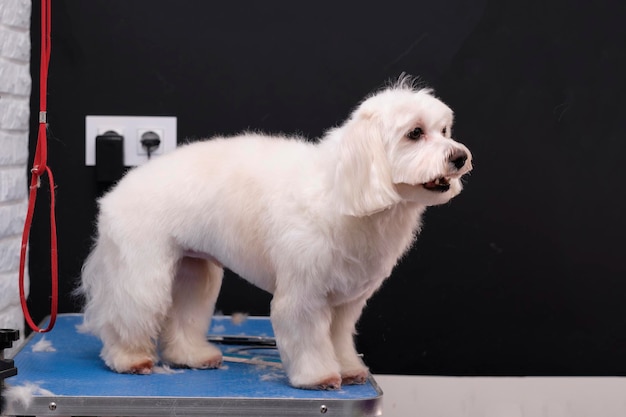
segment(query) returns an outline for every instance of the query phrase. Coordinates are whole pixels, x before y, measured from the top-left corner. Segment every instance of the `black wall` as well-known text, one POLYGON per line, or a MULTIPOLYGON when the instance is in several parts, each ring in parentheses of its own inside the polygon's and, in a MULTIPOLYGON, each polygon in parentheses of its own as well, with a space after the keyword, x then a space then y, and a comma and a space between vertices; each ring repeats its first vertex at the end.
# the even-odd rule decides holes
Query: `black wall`
MULTIPOLYGON (((456 111, 455 137, 472 149, 476 165, 463 193, 448 205, 429 209, 421 238, 368 306, 360 323, 359 347, 375 373, 479 375, 626 375, 626 299, 624 158, 626 154, 625 9, 624 1, 584 1, 453 0, 392 3, 250 2, 54 0, 53 5, 53 46, 49 85, 50 165, 56 174, 62 312, 76 311, 81 307, 69 296, 91 243, 98 192, 93 168, 84 167, 84 120, 86 115, 177 115, 180 142, 256 128, 268 132, 298 133, 313 138, 344 119, 363 96, 403 72, 421 76, 456 111)), ((48 313, 48 231, 45 197, 40 201, 31 241, 31 305, 39 319, 48 313)), ((231 276, 224 285, 218 307, 225 312, 268 313, 270 296, 231 276)), ((33 4, 33 91, 38 91, 38 4, 33 4)), ((31 131, 35 139, 38 96, 34 94, 31 131)))

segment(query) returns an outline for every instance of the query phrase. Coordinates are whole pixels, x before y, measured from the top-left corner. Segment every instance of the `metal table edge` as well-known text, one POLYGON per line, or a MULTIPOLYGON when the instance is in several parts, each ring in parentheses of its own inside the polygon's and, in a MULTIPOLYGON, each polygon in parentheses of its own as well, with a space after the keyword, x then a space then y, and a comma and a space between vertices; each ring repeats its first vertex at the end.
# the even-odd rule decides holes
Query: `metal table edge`
POLYGON ((378 396, 367 399, 318 399, 272 398, 206 397, 79 397, 72 396, 34 395, 28 407, 20 403, 11 403, 6 415, 47 416, 179 416, 193 416, 208 415, 221 417, 250 416, 276 416, 280 415, 297 416, 325 416, 348 415, 373 417, 382 415, 382 391, 371 376, 370 381, 376 388, 378 396))

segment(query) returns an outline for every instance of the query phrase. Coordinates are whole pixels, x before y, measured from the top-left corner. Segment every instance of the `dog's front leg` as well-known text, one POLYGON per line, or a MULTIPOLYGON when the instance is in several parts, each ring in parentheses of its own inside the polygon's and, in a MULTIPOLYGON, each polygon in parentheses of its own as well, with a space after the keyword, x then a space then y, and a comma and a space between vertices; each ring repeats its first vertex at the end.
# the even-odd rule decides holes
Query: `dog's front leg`
POLYGON ((331 329, 331 336, 334 347, 341 369, 342 383, 347 385, 352 384, 361 384, 365 383, 370 372, 361 359, 356 350, 354 343, 355 327, 367 298, 363 298, 335 307, 334 306, 331 329))
POLYGON ((292 286, 290 293, 275 293, 271 308, 271 317, 282 361, 292 385, 299 388, 314 389, 339 389, 341 385, 340 368, 334 353, 334 349, 329 337, 331 320, 331 310, 323 296, 302 293, 294 294, 292 286))

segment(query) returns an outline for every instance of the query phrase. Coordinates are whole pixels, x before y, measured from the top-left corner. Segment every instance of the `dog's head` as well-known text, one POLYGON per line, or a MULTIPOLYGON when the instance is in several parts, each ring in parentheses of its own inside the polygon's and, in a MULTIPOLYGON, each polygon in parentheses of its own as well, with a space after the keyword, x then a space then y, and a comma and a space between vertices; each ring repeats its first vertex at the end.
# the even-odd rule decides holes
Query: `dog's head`
POLYGON ((365 99, 342 126, 332 132, 339 142, 338 161, 335 177, 336 198, 343 213, 356 216, 365 216, 388 208, 403 201, 412 201, 427 206, 445 203, 461 192, 461 177, 472 169, 472 155, 466 147, 451 138, 453 118, 453 111, 434 96, 429 89, 415 89, 406 79, 365 99))

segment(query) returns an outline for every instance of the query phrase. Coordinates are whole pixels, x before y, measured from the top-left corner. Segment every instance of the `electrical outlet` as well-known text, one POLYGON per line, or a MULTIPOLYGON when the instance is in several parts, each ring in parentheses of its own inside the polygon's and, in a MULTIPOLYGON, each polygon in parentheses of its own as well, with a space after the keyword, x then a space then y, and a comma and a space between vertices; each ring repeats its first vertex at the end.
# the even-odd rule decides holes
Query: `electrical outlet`
POLYGON ((87 166, 94 166, 96 159, 96 136, 101 135, 108 131, 113 131, 124 137, 124 166, 139 166, 148 160, 146 149, 140 144, 141 136, 148 131, 152 131, 158 135, 161 141, 160 146, 150 153, 152 158, 174 150, 177 145, 177 117, 127 116, 86 116, 85 127, 85 162, 87 166))
POLYGON ((145 133, 150 132, 154 132, 158 136, 161 141, 161 143, 155 150, 151 152, 151 155, 159 155, 163 153, 162 139, 164 136, 164 129, 149 129, 143 128, 137 130, 137 136, 139 139, 137 142, 137 151, 138 155, 147 155, 147 149, 141 144, 141 139, 145 133))

